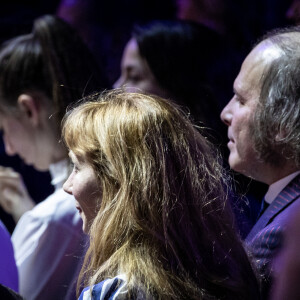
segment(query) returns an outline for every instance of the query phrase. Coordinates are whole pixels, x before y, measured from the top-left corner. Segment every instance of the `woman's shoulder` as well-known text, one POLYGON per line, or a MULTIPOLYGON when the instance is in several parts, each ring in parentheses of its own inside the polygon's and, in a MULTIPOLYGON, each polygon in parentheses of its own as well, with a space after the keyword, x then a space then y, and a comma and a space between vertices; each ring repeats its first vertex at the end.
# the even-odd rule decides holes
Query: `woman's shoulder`
POLYGON ((119 275, 113 278, 107 279, 106 279, 94 285, 95 286, 85 288, 82 292, 79 298, 79 300, 85 300, 104 299, 111 300, 116 299, 120 300, 125 299, 127 299, 127 285, 125 276, 119 275))

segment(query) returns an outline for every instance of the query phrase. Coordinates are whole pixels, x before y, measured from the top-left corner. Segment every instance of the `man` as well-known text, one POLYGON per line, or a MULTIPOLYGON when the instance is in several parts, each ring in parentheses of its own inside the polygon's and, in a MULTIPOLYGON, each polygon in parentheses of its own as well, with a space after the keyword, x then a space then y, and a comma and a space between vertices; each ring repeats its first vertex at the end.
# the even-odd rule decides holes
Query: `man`
POLYGON ((269 188, 265 196, 265 202, 270 205, 262 212, 257 222, 252 229, 246 239, 246 244, 251 252, 260 272, 263 277, 263 294, 268 295, 272 276, 272 262, 282 245, 282 237, 291 212, 300 200, 300 66, 300 26, 271 33, 256 46, 245 59, 234 83, 234 96, 223 110, 220 117, 228 127, 228 136, 229 140, 228 147, 230 151, 229 160, 230 167, 234 170, 258 181, 268 184, 269 188))

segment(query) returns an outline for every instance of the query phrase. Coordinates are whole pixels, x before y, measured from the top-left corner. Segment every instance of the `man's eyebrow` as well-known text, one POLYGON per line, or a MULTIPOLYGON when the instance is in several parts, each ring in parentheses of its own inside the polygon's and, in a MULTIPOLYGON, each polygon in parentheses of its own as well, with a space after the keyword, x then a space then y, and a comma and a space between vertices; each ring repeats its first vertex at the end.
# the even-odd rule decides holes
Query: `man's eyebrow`
POLYGON ((239 95, 235 88, 233 88, 233 92, 235 95, 239 95))

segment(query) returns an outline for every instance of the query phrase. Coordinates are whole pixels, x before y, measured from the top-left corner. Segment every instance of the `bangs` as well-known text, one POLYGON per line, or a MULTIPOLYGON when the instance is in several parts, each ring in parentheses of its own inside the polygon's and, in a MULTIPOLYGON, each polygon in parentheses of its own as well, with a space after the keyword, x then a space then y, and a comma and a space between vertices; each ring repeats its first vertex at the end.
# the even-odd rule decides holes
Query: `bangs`
POLYGON ((88 113, 87 109, 83 109, 78 107, 66 114, 63 120, 62 127, 62 134, 63 140, 67 148, 72 151, 77 155, 81 156, 85 153, 89 153, 92 149, 90 149, 93 145, 93 135, 94 129, 90 126, 93 124, 89 120, 88 113))

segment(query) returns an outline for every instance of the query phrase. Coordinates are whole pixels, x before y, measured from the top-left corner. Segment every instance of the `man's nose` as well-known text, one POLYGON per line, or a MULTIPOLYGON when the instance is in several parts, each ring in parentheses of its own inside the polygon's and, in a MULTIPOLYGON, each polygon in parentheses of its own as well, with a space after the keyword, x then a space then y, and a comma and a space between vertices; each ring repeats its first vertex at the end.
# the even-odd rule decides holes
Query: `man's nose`
POLYGON ((228 127, 231 123, 232 119, 231 104, 231 99, 230 101, 223 109, 221 113, 220 117, 224 124, 225 123, 228 127))

